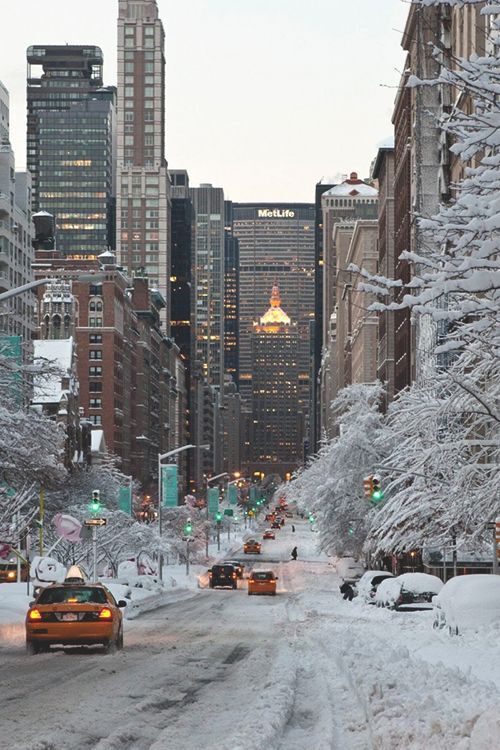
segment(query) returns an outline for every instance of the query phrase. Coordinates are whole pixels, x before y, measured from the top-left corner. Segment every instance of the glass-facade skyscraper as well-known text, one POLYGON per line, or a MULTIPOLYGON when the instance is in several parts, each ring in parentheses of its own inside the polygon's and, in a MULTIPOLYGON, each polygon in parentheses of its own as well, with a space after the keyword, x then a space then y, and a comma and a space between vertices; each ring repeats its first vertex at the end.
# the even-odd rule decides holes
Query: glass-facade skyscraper
POLYGON ((103 55, 100 48, 92 45, 34 45, 27 48, 27 168, 32 178, 32 207, 35 212, 45 208, 39 197, 41 187, 39 183, 40 151, 39 118, 42 113, 51 112, 62 112, 70 109, 72 104, 87 98, 103 86, 103 55))
POLYGON ((66 255, 97 255, 115 246, 114 163, 115 137, 115 108, 116 90, 112 87, 93 92, 91 97, 71 104, 67 111, 41 111, 37 117, 39 151, 38 164, 38 197, 41 207, 55 217, 56 231, 56 246, 59 252, 66 255))

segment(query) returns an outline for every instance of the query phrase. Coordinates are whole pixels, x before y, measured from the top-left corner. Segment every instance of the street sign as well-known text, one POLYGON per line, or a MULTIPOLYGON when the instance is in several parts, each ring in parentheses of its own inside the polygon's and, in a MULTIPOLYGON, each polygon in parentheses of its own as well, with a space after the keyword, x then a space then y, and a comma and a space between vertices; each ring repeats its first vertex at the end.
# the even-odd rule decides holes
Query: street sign
POLYGON ((232 505, 236 505, 238 501, 238 491, 236 486, 234 485, 229 485, 228 492, 228 502, 232 505))
POLYGON ((234 514, 234 513, 233 509, 229 509, 227 508, 225 509, 224 510, 224 515, 229 516, 233 516, 234 514))
POLYGON ((177 464, 168 464, 162 467, 162 507, 178 507, 178 468, 177 464))
POLYGON ((218 512, 219 508, 219 490, 216 488, 210 488, 207 493, 208 499, 208 511, 210 515, 214 515, 218 512))
POLYGON ((131 485, 123 487, 120 487, 118 491, 118 506, 121 511, 130 515, 132 514, 132 486, 131 485))
POLYGON ((107 519, 105 518, 92 518, 84 520, 84 525, 89 527, 98 526, 103 526, 107 524, 107 519))

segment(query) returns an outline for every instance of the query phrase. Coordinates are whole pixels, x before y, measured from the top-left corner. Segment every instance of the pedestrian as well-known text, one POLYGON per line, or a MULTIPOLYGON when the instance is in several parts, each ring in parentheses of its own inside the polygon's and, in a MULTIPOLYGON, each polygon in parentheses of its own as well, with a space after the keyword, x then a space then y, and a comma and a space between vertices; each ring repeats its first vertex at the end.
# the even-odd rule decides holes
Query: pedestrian
POLYGON ((298 551, 296 546, 292 549, 291 553, 291 557, 294 561, 297 560, 298 551))
POLYGON ((291 528, 293 533, 295 532, 295 526, 292 524, 291 528))
POLYGON ((352 601, 354 597, 354 591, 352 587, 349 583, 345 582, 339 587, 341 593, 343 594, 343 599, 346 600, 352 601))

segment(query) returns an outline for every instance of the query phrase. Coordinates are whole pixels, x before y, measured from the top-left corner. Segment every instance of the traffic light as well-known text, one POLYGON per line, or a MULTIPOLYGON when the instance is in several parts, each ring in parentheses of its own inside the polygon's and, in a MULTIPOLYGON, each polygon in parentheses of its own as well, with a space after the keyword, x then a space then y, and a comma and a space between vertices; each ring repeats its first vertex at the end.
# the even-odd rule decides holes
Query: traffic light
POLYGON ((217 512, 215 516, 215 519, 217 523, 220 523, 222 520, 222 514, 219 512, 217 512))
POLYGON ((371 475, 369 476, 364 478, 363 483, 365 497, 370 498, 371 500, 373 493, 374 489, 373 482, 373 476, 371 475))
POLYGON ((313 514, 311 513, 310 512, 308 519, 311 524, 315 522, 315 518, 313 514))
POLYGON ((91 501, 89 505, 89 509, 91 513, 97 513, 101 510, 100 491, 98 490, 92 490, 92 497, 91 501))
POLYGON ((190 518, 188 518, 184 527, 184 535, 186 536, 190 536, 193 530, 192 522, 190 518))
POLYGON ((373 489, 371 497, 372 502, 377 503, 384 499, 384 494, 381 487, 381 480, 379 476, 373 476, 372 481, 373 489))
POLYGON ((351 536, 354 535, 354 530, 353 526, 349 526, 348 530, 348 534, 351 536))

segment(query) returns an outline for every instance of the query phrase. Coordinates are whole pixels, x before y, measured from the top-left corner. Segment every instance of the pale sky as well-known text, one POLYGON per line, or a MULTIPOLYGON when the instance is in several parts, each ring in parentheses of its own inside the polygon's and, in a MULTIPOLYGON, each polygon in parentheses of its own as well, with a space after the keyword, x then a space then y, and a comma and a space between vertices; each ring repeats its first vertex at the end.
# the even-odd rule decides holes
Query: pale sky
MULTIPOLYGON (((366 178, 378 144, 392 132, 391 113, 404 58, 400 43, 409 5, 405 0, 157 0, 166 33, 167 82, 166 87, 166 155, 170 168, 187 168, 192 187, 206 181, 224 188, 226 197, 236 201, 314 201, 314 184, 325 176, 357 171, 366 178)), ((104 50, 104 84, 116 84, 116 32, 117 0, 0 0, 0 78, 9 90, 11 101, 11 140, 16 153, 16 169, 25 168, 25 50, 29 44, 96 44, 104 50)))

